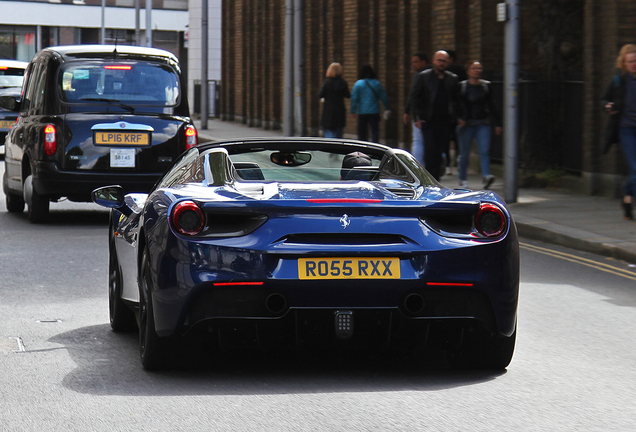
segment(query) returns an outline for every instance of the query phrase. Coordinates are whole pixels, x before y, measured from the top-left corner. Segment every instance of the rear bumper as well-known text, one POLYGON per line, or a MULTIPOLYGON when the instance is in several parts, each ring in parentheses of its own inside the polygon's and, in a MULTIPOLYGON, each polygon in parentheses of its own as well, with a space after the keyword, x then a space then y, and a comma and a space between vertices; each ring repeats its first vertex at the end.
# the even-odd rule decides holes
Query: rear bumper
POLYGON ((447 345, 449 337, 467 332, 484 335, 491 337, 495 334, 490 323, 474 318, 450 317, 428 318, 415 318, 404 315, 399 308, 367 309, 342 309, 290 309, 283 317, 275 319, 259 319, 213 318, 201 321, 192 326, 188 326, 183 334, 187 337, 202 338, 224 350, 240 348, 269 349, 291 348, 312 350, 316 349, 371 350, 385 350, 420 351, 429 347, 447 345), (343 315, 348 317, 346 332, 342 332, 341 319, 343 315))
POLYGON ((126 193, 139 192, 149 192, 163 173, 128 173, 124 171, 103 172, 97 173, 74 171, 60 171, 56 164, 48 162, 36 162, 34 177, 34 187, 38 194, 53 199, 63 197, 69 197, 76 201, 84 201, 89 202, 91 199, 90 195, 93 190, 100 187, 114 184, 121 185, 126 193))

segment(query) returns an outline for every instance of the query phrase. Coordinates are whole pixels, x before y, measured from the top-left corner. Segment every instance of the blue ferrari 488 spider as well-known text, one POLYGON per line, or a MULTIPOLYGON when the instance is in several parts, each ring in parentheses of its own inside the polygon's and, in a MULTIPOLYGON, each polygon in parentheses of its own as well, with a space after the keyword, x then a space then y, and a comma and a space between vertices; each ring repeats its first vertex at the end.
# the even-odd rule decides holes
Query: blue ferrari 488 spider
POLYGON ((292 138, 239 140, 200 145, 185 152, 148 194, 130 193, 115 185, 94 190, 93 201, 111 209, 109 233, 109 299, 111 327, 117 331, 139 329, 141 361, 146 369, 168 368, 182 350, 176 348, 190 337, 204 338, 219 352, 232 348, 389 349, 425 350, 433 347, 447 353, 452 365, 502 369, 511 361, 516 339, 519 268, 518 240, 515 225, 503 200, 493 192, 449 189, 437 183, 408 152, 378 144, 343 140, 292 138))

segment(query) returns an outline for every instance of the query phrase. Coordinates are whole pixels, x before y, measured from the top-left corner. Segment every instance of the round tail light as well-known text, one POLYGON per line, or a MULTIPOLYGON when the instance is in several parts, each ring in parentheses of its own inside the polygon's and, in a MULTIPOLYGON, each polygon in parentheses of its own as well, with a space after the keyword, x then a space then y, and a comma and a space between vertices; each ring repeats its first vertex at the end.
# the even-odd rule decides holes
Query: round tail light
POLYGON ((56 134, 56 130, 55 125, 49 124, 44 127, 44 148, 47 155, 52 156, 56 152, 57 146, 56 134))
POLYGON ((506 217, 501 208, 496 205, 488 203, 482 203, 475 217, 475 226, 478 232, 484 236, 489 237, 493 237, 501 235, 505 229, 506 217))
POLYGON ((170 217, 170 223, 174 230, 185 235, 197 235, 202 231, 205 225, 205 215, 198 205, 192 201, 181 201, 173 207, 170 217))
POLYGON ((185 130, 186 144, 186 149, 189 149, 196 146, 198 143, 198 134, 195 127, 192 125, 188 125, 185 130))

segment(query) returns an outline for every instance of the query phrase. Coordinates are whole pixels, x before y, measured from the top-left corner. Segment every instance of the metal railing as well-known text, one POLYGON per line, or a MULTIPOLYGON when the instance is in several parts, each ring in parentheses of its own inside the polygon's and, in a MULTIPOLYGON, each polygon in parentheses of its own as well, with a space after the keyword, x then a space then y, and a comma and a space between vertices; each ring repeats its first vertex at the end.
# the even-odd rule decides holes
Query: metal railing
MULTIPOLYGON (((582 125, 584 101, 584 82, 571 80, 567 81, 547 81, 519 80, 519 120, 520 130, 518 154, 520 164, 530 168, 542 169, 555 168, 578 174, 582 171, 582 125)), ((493 135, 491 147, 491 157, 495 160, 503 161, 503 150, 502 137, 493 135)), ((503 81, 493 81, 491 88, 493 96, 503 114, 503 81)))

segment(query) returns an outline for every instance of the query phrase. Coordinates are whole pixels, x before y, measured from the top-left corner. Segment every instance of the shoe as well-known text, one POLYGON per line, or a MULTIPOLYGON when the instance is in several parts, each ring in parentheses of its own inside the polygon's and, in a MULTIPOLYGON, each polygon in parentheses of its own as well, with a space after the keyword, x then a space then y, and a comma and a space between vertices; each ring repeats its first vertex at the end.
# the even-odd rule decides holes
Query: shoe
POLYGON ((495 179, 495 176, 493 175, 488 175, 484 177, 482 181, 482 185, 483 189, 489 189, 495 179))
POLYGON ((447 166, 445 171, 445 175, 451 175, 453 174, 452 169, 450 166, 447 166))
POLYGON ((460 180, 459 184, 461 188, 468 188, 468 181, 466 180, 460 180))
POLYGON ((634 219, 632 209, 632 203, 627 203, 623 201, 622 204, 624 212, 624 218, 627 220, 632 220, 634 219))

